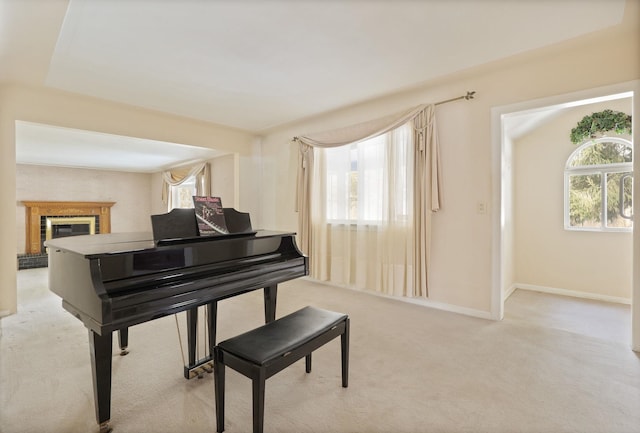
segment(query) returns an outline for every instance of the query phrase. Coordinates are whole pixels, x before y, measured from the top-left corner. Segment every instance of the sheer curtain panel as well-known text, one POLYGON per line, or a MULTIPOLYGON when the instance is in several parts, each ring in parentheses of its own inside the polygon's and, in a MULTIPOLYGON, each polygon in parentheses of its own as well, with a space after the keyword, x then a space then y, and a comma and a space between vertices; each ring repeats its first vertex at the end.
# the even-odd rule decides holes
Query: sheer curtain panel
POLYGON ((301 249, 310 256, 310 274, 318 279, 397 296, 427 296, 427 285, 431 213, 440 209, 439 159, 434 105, 421 105, 405 112, 350 127, 311 136, 298 137, 299 152, 297 204, 301 249))

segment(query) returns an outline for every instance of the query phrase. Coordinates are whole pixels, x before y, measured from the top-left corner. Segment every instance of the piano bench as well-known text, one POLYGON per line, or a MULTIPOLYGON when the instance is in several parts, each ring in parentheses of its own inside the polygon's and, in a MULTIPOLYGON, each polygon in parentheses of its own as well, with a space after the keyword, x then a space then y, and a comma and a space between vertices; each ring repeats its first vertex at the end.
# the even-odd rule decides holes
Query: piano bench
POLYGON ((342 386, 346 388, 348 384, 349 338, 349 317, 344 314, 308 306, 295 312, 257 328, 219 343, 214 349, 214 372, 217 432, 224 432, 225 367, 228 366, 252 380, 253 408, 253 433, 263 433, 264 415, 265 380, 305 356, 306 372, 311 373, 311 353, 336 337, 341 336, 342 386))

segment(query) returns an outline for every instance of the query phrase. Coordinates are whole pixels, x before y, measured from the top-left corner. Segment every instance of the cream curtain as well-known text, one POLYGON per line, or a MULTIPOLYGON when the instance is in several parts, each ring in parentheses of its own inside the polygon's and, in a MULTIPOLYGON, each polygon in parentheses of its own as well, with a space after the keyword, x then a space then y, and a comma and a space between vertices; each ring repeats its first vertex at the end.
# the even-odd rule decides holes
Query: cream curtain
POLYGON ((442 195, 441 188, 441 174, 439 149, 435 111, 435 106, 431 105, 427 109, 420 111, 413 120, 415 128, 415 157, 414 174, 415 178, 414 201, 414 226, 416 242, 415 249, 415 255, 416 271, 414 275, 414 284, 417 291, 416 296, 428 297, 428 279, 430 267, 430 253, 432 213, 440 209, 442 195))
POLYGON ((210 166, 207 162, 189 166, 180 167, 165 171, 162 174, 163 183, 162 194, 162 201, 170 207, 172 202, 171 191, 171 186, 178 186, 193 176, 196 176, 196 195, 209 196, 210 194, 210 166))
MULTIPOLYGON (((299 247, 310 256, 312 276, 338 283, 377 290, 387 294, 426 297, 428 293, 429 252, 431 215, 440 208, 441 195, 440 182, 440 166, 434 105, 420 105, 404 112, 338 130, 294 138, 299 145, 298 184, 296 206, 299 222, 299 247), (413 129, 411 156, 413 160, 412 184, 413 194, 411 206, 413 217, 410 222, 384 224, 384 229, 368 227, 327 224, 323 198, 314 201, 311 197, 325 197, 323 174, 326 170, 323 152, 315 152, 314 148, 330 148, 359 142, 389 133, 409 122, 413 129), (375 249, 372 242, 375 237, 375 249)), ((387 185, 395 183, 390 174, 385 181, 387 185)), ((384 207, 389 209, 390 203, 385 203, 384 207)))

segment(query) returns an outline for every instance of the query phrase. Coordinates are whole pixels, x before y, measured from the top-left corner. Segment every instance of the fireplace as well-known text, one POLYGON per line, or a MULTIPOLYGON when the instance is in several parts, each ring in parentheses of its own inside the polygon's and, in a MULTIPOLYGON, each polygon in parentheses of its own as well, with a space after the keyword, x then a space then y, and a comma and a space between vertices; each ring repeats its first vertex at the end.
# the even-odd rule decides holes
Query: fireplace
POLYGON ((26 245, 25 250, 26 254, 18 256, 18 268, 45 267, 47 263, 46 251, 43 244, 48 239, 66 236, 73 236, 83 234, 109 233, 111 225, 110 210, 115 202, 83 202, 23 201, 26 211, 26 245))
POLYGON ((95 234, 96 230, 96 224, 97 216, 80 216, 78 217, 45 217, 45 240, 53 239, 63 237, 95 234))

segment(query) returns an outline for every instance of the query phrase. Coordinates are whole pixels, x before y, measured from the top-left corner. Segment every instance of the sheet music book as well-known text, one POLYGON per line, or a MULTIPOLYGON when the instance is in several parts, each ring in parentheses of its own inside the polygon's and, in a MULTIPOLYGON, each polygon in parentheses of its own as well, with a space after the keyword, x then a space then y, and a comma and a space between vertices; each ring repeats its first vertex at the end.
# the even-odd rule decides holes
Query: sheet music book
POLYGON ((226 224, 224 213, 220 197, 197 196, 193 196, 195 212, 199 233, 200 236, 205 236, 225 234, 229 234, 226 224))

